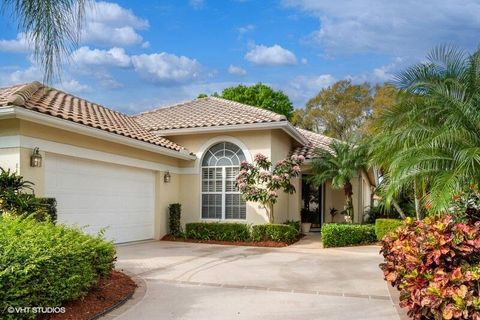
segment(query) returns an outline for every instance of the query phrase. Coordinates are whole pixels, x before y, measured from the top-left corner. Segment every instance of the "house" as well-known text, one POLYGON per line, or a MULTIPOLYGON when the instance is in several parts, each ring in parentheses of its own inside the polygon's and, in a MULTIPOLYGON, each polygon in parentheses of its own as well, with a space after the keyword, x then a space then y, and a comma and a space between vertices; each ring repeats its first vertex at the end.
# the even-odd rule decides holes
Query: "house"
MULTIPOLYGON (((276 222, 301 219, 303 209, 303 219, 312 219, 318 224, 331 221, 330 207, 343 211, 345 203, 344 191, 332 189, 328 183, 318 189, 310 187, 306 179, 314 148, 328 146, 330 138, 311 132, 295 128, 285 117, 266 110, 214 97, 203 98, 130 116, 36 82, 0 89, 0 166, 13 169, 30 181, 34 182, 37 196, 55 197, 58 203, 58 220, 65 223, 85 226, 87 232, 95 232, 106 227, 106 236, 117 242, 124 242, 162 237, 167 232, 168 204, 182 203, 182 223, 201 221, 230 221, 256 224, 268 222, 264 210, 256 203, 246 203, 236 189, 234 181, 241 160, 251 161, 255 154, 262 153, 275 162, 293 154, 306 156, 302 177, 293 181, 297 191, 294 195, 281 194, 275 209, 276 222), (37 150, 42 159, 41 166, 30 161, 37 150)), ((370 205, 375 178, 372 172, 361 172, 352 181, 354 193, 355 221, 360 222, 365 211, 370 205)), ((334 218, 341 222, 342 216, 338 215, 334 218)))

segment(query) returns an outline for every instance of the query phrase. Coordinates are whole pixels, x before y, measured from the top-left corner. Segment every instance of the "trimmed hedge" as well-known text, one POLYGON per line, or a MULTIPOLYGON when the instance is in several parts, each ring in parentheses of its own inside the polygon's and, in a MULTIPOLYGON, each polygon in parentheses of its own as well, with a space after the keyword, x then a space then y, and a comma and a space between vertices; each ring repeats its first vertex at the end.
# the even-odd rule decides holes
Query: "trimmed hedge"
POLYGON ((375 224, 375 231, 378 241, 382 240, 385 235, 391 232, 396 230, 397 228, 403 224, 403 220, 397 219, 376 219, 375 224))
POLYGON ((285 224, 266 224, 262 225, 252 225, 252 241, 271 241, 291 243, 295 241, 299 233, 295 228, 289 225, 285 224))
POLYGON ((321 234, 322 240, 324 247, 338 247, 373 243, 377 240, 374 225, 346 224, 329 223, 323 225, 321 230, 321 234))
POLYGON ((113 244, 104 240, 102 235, 90 236, 83 233, 78 229, 54 224, 50 222, 38 222, 31 218, 23 218, 11 216, 4 216, 0 221, 0 314, 4 314, 2 319, 36 319, 36 314, 5 314, 7 307, 54 307, 61 306, 64 301, 76 299, 86 294, 96 283, 99 277, 107 276, 114 266, 115 252, 113 244))
POLYGON ((297 220, 288 220, 283 224, 288 225, 294 228, 297 232, 299 235, 301 232, 301 221, 297 220))
POLYGON ((183 235, 181 224, 181 204, 177 203, 174 203, 169 205, 169 230, 170 234, 176 237, 179 237, 183 235))
POLYGON ((248 241, 250 238, 250 232, 248 224, 236 223, 201 222, 199 223, 186 223, 186 237, 191 239, 202 240, 232 241, 248 241))

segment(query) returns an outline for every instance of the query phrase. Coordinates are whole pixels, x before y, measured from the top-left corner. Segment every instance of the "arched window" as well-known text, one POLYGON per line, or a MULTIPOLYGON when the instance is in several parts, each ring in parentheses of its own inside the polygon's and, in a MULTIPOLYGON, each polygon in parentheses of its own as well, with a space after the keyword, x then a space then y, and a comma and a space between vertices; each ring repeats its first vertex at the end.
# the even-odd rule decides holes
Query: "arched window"
POLYGON ((214 145, 206 152, 202 160, 202 219, 246 219, 246 204, 235 185, 235 179, 239 172, 240 161, 247 160, 242 150, 235 144, 228 142, 222 142, 214 145))

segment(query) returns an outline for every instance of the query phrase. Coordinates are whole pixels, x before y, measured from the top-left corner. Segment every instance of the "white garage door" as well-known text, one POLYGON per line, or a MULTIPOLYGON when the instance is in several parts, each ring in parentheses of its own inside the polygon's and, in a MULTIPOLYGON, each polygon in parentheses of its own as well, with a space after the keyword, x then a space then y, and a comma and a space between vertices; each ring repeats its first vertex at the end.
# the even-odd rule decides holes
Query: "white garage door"
POLYGON ((154 204, 155 182, 154 172, 146 170, 101 162, 57 155, 48 153, 45 160, 45 192, 47 196, 57 198, 58 220, 61 223, 83 226, 88 233, 94 234, 106 227, 106 237, 117 243, 153 238, 154 228, 154 204))

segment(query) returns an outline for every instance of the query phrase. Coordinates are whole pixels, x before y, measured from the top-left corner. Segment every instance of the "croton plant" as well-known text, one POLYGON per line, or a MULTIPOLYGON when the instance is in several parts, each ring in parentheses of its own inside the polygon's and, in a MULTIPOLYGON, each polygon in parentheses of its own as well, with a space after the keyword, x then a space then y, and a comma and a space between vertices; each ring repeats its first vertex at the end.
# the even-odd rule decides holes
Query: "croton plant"
POLYGON ((383 238, 381 251, 386 261, 380 265, 387 281, 400 290, 400 306, 408 308, 408 314, 415 319, 471 319, 480 320, 480 222, 473 223, 457 223, 452 215, 438 217, 429 217, 423 220, 407 219, 402 227, 383 238))

